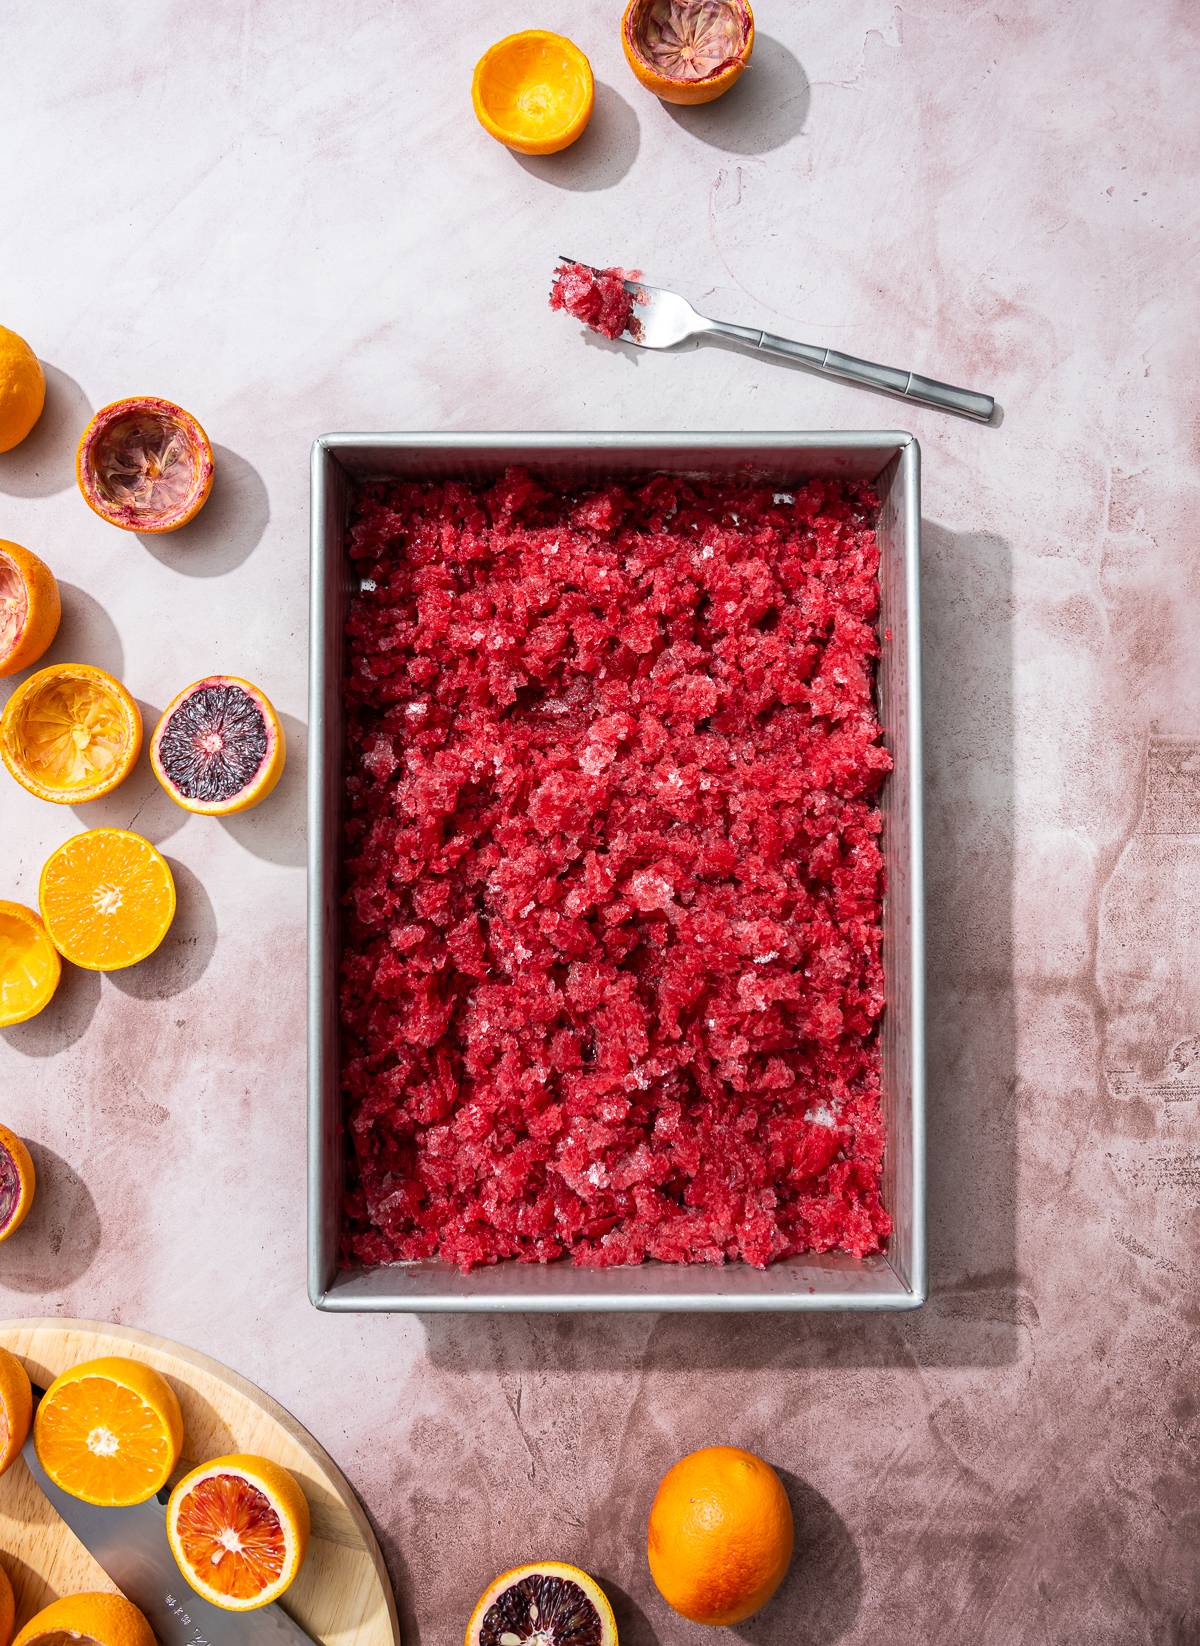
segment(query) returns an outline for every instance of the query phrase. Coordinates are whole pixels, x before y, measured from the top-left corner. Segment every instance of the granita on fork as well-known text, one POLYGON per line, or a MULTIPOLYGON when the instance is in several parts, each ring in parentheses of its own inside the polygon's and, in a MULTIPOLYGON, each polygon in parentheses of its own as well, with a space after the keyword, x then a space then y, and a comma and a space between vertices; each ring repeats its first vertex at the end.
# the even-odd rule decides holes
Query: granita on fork
POLYGON ((665 476, 569 492, 513 468, 496 485, 362 483, 353 498, 350 551, 362 582, 348 618, 345 910, 348 936, 341 967, 342 1073, 353 1145, 342 1261, 374 1264, 441 1256, 465 1269, 503 1259, 600 1265, 776 1260, 800 1252, 875 1253, 892 1230, 879 1190, 883 1143, 879 1025, 883 1004, 879 787, 891 766, 875 707, 879 560, 870 487, 813 480, 793 491, 665 476))

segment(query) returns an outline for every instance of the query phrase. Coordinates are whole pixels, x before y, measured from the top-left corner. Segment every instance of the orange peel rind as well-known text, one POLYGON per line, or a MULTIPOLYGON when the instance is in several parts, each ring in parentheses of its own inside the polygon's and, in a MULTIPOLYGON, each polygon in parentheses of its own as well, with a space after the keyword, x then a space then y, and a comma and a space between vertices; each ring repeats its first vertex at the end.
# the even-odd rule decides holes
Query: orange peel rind
POLYGON ((10 676, 36 663, 52 642, 59 627, 61 607, 57 583, 49 568, 34 554, 14 542, 0 539, 0 678, 10 676))
POLYGON ((19 903, 0 900, 0 1027, 12 1026, 28 1020, 43 1010, 55 993, 61 976, 61 960, 38 912, 19 903))
POLYGON ((622 46, 629 66, 640 83, 662 100, 677 105, 696 105, 713 101, 733 86, 748 64, 754 44, 754 17, 747 0, 629 0, 621 25, 622 46))
POLYGON ((56 1646, 65 1641, 93 1642, 95 1646, 157 1646, 154 1634, 141 1611, 122 1595, 106 1592, 92 1592, 62 1597, 35 1615, 18 1634, 12 1646, 36 1646, 40 1642, 56 1646))
POLYGON ((472 102, 477 118, 493 138, 512 149, 535 156, 561 151, 579 137, 590 119, 594 101, 594 79, 588 58, 566 37, 536 28, 507 36, 488 49, 475 67, 472 86, 472 102))
POLYGON ((142 745, 142 721, 138 706, 123 684, 105 671, 89 664, 54 664, 31 676, 13 693, 0 716, 0 756, 16 781, 38 798, 55 803, 75 805, 102 797, 117 787, 134 767, 142 745))
POLYGON ((193 415, 171 402, 149 395, 116 401, 97 412, 85 430, 77 451, 76 468, 78 486, 86 502, 100 517, 125 530, 154 533, 174 531, 192 520, 209 496, 214 474, 213 450, 203 429, 193 415))

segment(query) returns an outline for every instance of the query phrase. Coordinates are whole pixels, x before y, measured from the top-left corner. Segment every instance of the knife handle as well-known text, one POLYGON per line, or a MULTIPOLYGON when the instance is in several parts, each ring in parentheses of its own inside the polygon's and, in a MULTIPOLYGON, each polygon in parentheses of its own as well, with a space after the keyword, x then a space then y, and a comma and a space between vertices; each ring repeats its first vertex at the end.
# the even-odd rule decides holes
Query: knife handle
POLYGON ((991 418, 996 404, 993 397, 942 383, 899 368, 891 368, 818 346, 804 344, 763 332, 758 347, 764 351, 799 360, 822 373, 895 393, 920 403, 955 411, 984 422, 991 418))

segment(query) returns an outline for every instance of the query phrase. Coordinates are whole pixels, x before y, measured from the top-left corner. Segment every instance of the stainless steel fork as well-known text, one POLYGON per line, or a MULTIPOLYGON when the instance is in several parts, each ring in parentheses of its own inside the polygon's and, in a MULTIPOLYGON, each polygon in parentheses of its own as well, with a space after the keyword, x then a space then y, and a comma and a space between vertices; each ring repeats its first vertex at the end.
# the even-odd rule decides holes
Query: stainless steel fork
MULTIPOLYGON (((707 335, 721 337, 764 353, 799 361, 825 375, 892 392, 919 403, 958 412, 982 422, 990 420, 995 407, 994 397, 945 384, 901 368, 887 367, 816 345, 801 343, 758 330, 711 319, 700 314, 678 293, 625 279, 624 288, 635 297, 640 335, 634 336, 627 328, 621 339, 640 347, 664 350, 707 335)), ((577 260, 564 257, 560 260, 570 263, 577 260)))

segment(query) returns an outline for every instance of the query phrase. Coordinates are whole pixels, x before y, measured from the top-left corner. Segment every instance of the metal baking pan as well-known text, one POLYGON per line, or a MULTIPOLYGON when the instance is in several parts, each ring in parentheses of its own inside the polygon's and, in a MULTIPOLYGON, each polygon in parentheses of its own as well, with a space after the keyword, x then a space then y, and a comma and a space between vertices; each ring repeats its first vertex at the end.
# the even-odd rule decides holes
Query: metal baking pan
POLYGON ((312 451, 308 959, 308 1284, 316 1308, 335 1312, 907 1310, 919 1306, 926 1297, 924 1081, 924 969, 919 594, 919 447, 907 432, 707 434, 600 433, 332 434, 317 439, 312 451), (347 1140, 339 1081, 338 967, 341 949, 344 628, 354 574, 346 547, 348 504, 354 482, 381 478, 490 484, 512 464, 570 487, 668 472, 716 481, 752 479, 785 489, 816 477, 872 482, 879 496, 883 646, 879 675, 880 714, 895 765, 881 793, 887 890, 884 908, 884 963, 888 999, 883 1028, 883 1103, 888 1133, 882 1190, 895 1227, 886 1252, 860 1261, 841 1254, 792 1257, 761 1271, 741 1262, 718 1267, 647 1263, 610 1269, 503 1262, 463 1275, 455 1266, 436 1260, 339 1270, 347 1140))

